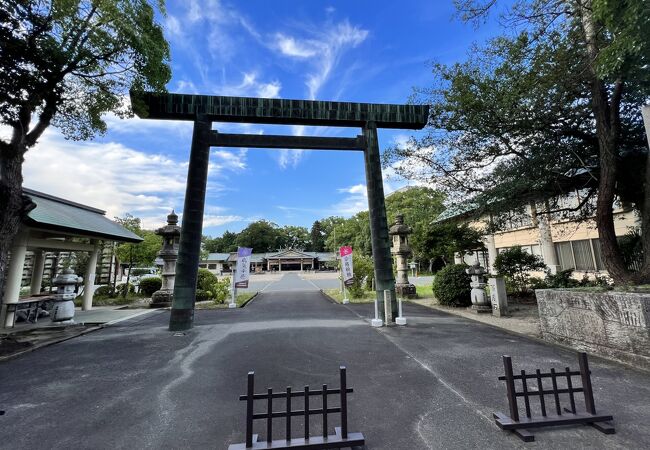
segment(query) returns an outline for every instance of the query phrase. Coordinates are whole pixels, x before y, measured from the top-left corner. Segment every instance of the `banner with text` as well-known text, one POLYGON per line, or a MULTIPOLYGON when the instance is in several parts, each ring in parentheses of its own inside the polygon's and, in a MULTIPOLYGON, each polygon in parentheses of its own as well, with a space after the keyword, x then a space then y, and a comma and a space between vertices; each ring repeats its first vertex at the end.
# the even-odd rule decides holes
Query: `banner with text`
POLYGON ((252 248, 247 248, 239 247, 237 254, 237 262, 235 274, 235 288, 247 288, 249 280, 250 274, 250 261, 252 253, 252 248))
POLYGON ((353 254, 352 247, 344 246, 340 247, 341 267, 341 272, 344 284, 349 285, 353 283, 353 254))

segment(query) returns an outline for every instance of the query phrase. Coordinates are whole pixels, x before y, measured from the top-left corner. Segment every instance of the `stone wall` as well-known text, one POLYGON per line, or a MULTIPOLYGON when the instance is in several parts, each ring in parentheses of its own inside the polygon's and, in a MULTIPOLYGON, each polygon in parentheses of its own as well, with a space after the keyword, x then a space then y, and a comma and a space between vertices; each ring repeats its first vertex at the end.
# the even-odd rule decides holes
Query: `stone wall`
POLYGON ((610 291, 597 293, 593 292, 580 292, 573 290, 545 289, 535 291, 539 307, 541 331, 544 339, 636 366, 650 371, 650 294, 610 291))

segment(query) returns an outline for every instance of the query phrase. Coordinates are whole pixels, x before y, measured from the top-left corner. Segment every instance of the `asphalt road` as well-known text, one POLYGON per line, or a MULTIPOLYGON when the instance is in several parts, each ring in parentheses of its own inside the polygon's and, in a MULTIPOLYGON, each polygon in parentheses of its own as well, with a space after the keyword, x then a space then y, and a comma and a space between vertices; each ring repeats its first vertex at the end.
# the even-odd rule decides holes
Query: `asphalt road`
MULTIPOLYGON (((348 367, 348 382, 355 390, 350 396, 349 429, 365 433, 369 449, 508 449, 525 447, 517 438, 501 431, 493 424, 492 412, 506 409, 505 388, 496 378, 502 372, 500 356, 505 353, 512 354, 517 369, 575 366, 574 353, 471 321, 407 304, 408 327, 373 329, 367 323, 371 305, 342 306, 329 301, 308 281, 287 273, 244 308, 235 310, 198 310, 194 329, 179 337, 167 331, 168 312, 157 312, 0 363, 0 408, 7 411, 0 419, 0 449, 91 449, 226 448, 231 443, 244 441, 245 404, 237 399, 245 391, 247 371, 255 370, 258 393, 269 387, 338 385, 338 368, 342 363, 348 367)), ((650 448, 650 375, 592 357, 591 361, 597 409, 614 413, 618 433, 608 437, 589 427, 574 427, 536 432, 537 441, 524 448, 650 448)), ((278 419, 275 428, 280 439, 284 424, 278 419)), ((300 419, 295 418, 294 432, 301 433, 300 419)), ((318 420, 313 421, 312 432, 319 433, 318 420)), ((330 418, 330 426, 339 425, 335 417, 330 418)), ((264 434, 263 423, 255 431, 264 434)))

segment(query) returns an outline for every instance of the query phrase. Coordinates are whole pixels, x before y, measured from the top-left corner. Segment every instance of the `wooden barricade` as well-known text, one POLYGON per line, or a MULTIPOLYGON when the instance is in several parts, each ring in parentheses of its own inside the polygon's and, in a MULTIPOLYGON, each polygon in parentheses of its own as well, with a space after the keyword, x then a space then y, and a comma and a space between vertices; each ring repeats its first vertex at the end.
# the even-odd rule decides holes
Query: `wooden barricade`
POLYGON ((534 441, 534 436, 526 428, 531 428, 575 424, 587 424, 606 434, 615 434, 614 426, 605 422, 613 420, 612 415, 596 412, 591 381, 591 373, 588 366, 587 353, 578 353, 580 371, 573 371, 567 366, 564 371, 556 372, 553 367, 548 373, 541 373, 540 369, 536 369, 535 374, 528 374, 522 369, 519 375, 514 375, 510 356, 503 356, 505 375, 498 378, 506 382, 506 387, 510 416, 500 413, 494 413, 495 422, 501 429, 513 432, 525 442, 534 441), (586 412, 578 412, 576 405, 575 393, 583 393, 586 412), (531 409, 531 399, 537 397, 541 416, 533 416, 531 409), (517 397, 523 397, 525 413, 525 417, 520 417, 519 405, 517 401, 517 397), (560 395, 568 397, 570 408, 562 407, 560 401, 560 395), (554 412, 547 412, 546 396, 552 399, 554 412), (573 377, 580 377, 581 387, 574 387, 573 377), (543 379, 550 379, 552 388, 544 387, 543 379), (516 380, 521 380, 522 391, 516 391, 516 380), (528 380, 535 380, 532 385, 528 385, 528 380), (559 387, 558 382, 565 385, 559 387))
POLYGON ((269 387, 266 393, 254 393, 254 372, 248 372, 248 381, 247 394, 239 396, 241 401, 246 401, 246 442, 229 445, 229 450, 262 449, 328 449, 346 447, 365 446, 365 439, 362 433, 348 432, 347 421, 347 396, 354 390, 347 387, 346 367, 340 366, 340 388, 334 389, 328 388, 327 384, 322 384, 322 389, 312 390, 309 386, 305 386, 303 391, 292 391, 292 387, 287 387, 284 392, 275 392, 269 387), (273 440, 273 419, 285 418, 285 440, 273 440), (302 438, 292 438, 292 417, 304 416, 304 432, 302 438), (311 415, 320 415, 322 419, 322 436, 310 436, 310 419, 311 415), (266 420, 266 441, 258 442, 258 435, 253 433, 253 424, 255 420, 266 420), (328 414, 340 413, 341 427, 335 427, 335 434, 328 435, 328 414), (255 413, 254 404, 255 400, 266 400, 266 412, 260 413, 255 413), (292 398, 303 397, 304 408, 300 410, 293 410, 292 405, 292 398), (274 411, 274 399, 283 399, 286 410, 274 411), (340 406, 331 406, 328 397, 336 394, 339 398, 340 406), (309 407, 311 398, 320 398, 320 408, 309 407))

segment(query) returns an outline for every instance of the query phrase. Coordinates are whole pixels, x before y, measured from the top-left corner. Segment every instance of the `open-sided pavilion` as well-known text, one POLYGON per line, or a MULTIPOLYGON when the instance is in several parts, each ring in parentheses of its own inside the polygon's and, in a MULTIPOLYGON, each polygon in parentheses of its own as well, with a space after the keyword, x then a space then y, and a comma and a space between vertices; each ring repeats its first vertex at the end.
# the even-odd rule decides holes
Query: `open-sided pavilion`
POLYGON ((45 252, 88 252, 90 256, 84 276, 84 290, 82 308, 86 310, 92 309, 95 275, 98 258, 100 241, 125 242, 137 243, 143 241, 140 237, 105 216, 105 211, 85 205, 29 189, 23 188, 24 193, 34 205, 23 221, 18 235, 14 238, 3 299, 0 324, 10 328, 14 322, 14 307, 19 301, 21 286, 27 251, 35 253, 29 293, 36 295, 40 294, 45 262, 45 252))
POLYGON ((139 117, 149 119, 183 120, 194 122, 178 259, 170 324, 170 330, 185 330, 192 326, 199 259, 210 147, 266 148, 363 151, 365 164, 377 299, 383 304, 385 291, 389 291, 390 307, 388 320, 393 320, 397 311, 397 305, 385 205, 377 128, 422 129, 428 121, 429 109, 428 105, 402 105, 216 96, 169 93, 131 92, 131 99, 134 110, 139 117), (356 127, 363 133, 353 138, 299 136, 224 134, 212 129, 212 122, 230 122, 263 124, 356 127))

